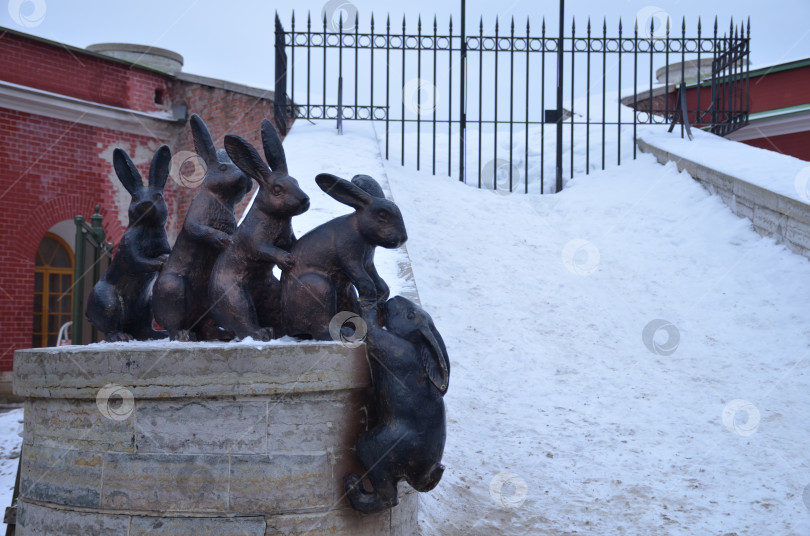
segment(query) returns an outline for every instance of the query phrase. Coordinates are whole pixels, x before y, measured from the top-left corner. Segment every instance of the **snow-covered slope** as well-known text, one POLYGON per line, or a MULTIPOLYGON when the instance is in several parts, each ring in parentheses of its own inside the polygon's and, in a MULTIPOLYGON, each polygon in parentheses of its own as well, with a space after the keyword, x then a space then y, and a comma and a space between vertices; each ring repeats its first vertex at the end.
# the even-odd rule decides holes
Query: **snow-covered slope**
POLYGON ((415 276, 423 302, 447 341, 454 369, 446 401, 449 420, 445 478, 434 492, 421 496, 424 534, 680 534, 711 535, 810 534, 809 474, 806 416, 810 395, 810 316, 810 262, 761 237, 687 175, 657 164, 650 155, 640 155, 637 161, 571 181, 564 192, 551 196, 501 195, 387 164, 394 195, 405 215, 415 276))

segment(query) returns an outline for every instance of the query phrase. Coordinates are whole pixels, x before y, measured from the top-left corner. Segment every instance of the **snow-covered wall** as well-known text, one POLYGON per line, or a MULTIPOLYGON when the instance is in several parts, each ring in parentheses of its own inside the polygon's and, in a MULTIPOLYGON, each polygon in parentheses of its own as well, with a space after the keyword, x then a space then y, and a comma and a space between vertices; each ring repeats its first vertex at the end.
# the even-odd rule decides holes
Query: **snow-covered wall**
POLYGON ((761 235, 774 238, 778 243, 782 243, 795 253, 810 259, 810 198, 807 191, 810 174, 810 163, 776 153, 725 140, 709 134, 704 134, 691 142, 673 137, 649 136, 638 140, 639 148, 644 152, 652 153, 660 163, 675 162, 679 170, 685 170, 711 192, 719 195, 736 215, 747 218, 752 221, 754 229, 761 235), (753 162, 761 163, 762 169, 749 165, 753 162), (711 157, 701 158, 702 153, 707 151, 711 157), (740 167, 744 162, 745 168, 740 167))

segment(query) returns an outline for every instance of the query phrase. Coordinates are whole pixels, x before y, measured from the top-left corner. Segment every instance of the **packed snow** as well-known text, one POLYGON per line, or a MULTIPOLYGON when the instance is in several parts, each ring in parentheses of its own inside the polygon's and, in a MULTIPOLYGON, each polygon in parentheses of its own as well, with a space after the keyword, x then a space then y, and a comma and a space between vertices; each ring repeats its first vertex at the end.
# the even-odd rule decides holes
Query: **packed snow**
MULTIPOLYGON (((380 125, 348 121, 339 137, 331 123, 297 122, 284 143, 290 170, 313 200, 311 211, 293 221, 298 234, 349 209, 321 193, 312 179, 325 171, 347 178, 364 172, 386 183, 403 213, 409 236, 407 247, 421 301, 447 342, 453 370, 446 401, 448 422, 444 478, 434 491, 420 495, 420 532, 426 535, 571 535, 575 534, 810 535, 810 458, 805 447, 810 370, 810 262, 753 231, 749 221, 734 216, 722 202, 672 165, 661 166, 646 153, 600 172, 592 160, 587 177, 580 163, 563 191, 555 195, 493 193, 380 158, 380 125)), ((399 272, 406 252, 377 249, 376 263, 395 294, 413 290, 399 272)), ((733 144, 708 142, 708 163, 732 161, 741 168, 747 166, 733 144)), ((794 164, 773 160, 769 176, 773 183, 792 188, 797 172, 794 164)), ((13 451, 19 411, 0 416, 4 449, 13 451)), ((14 477, 0 464, 4 487, 14 477)), ((408 162, 413 162, 415 144, 408 138, 408 162)), ((582 140, 576 139, 577 162, 582 161, 582 140)))

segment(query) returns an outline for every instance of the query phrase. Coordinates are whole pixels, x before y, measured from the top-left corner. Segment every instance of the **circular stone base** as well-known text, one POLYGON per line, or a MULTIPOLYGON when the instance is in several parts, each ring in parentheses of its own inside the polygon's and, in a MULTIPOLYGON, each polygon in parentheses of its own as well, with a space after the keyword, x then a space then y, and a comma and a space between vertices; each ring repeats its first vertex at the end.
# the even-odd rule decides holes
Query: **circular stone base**
POLYGON ((364 346, 351 349, 336 343, 124 343, 26 350, 15 352, 15 393, 26 398, 17 535, 185 535, 189 534, 244 535, 417 535, 418 494, 402 482, 399 505, 388 511, 363 517, 348 506, 341 486, 345 474, 362 471, 352 449, 359 433, 365 428, 367 395, 370 380, 364 346))

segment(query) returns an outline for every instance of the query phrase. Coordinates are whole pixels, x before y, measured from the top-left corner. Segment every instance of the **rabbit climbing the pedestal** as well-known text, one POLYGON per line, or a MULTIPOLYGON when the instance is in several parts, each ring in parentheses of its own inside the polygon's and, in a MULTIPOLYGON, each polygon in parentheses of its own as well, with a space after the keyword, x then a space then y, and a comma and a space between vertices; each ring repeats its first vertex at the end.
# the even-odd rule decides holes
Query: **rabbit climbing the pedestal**
POLYGON ((283 270, 289 270, 296 260, 289 252, 296 240, 291 224, 291 218, 308 210, 310 201, 308 196, 301 190, 296 179, 289 175, 282 143, 273 125, 266 118, 261 125, 263 146, 269 169, 256 150, 245 140, 233 134, 225 137, 225 146, 232 160, 248 175, 259 183, 259 191, 248 214, 233 236, 233 242, 219 257, 212 272, 209 294, 213 306, 212 313, 218 325, 241 339, 249 336, 260 341, 282 336, 280 283, 273 274, 273 268, 277 265, 283 270))
POLYGON ((368 327, 366 339, 368 360, 372 375, 376 420, 373 428, 361 434, 356 445, 357 455, 365 470, 373 491, 365 491, 360 474, 350 474, 345 477, 344 485, 348 500, 354 509, 366 514, 378 512, 397 505, 397 482, 403 478, 416 490, 422 492, 430 491, 438 484, 444 470, 441 460, 445 443, 446 427, 443 397, 448 388, 450 365, 445 345, 430 316, 420 307, 406 298, 397 295, 384 304, 385 329, 379 327, 376 307, 366 310, 363 317, 368 327))
POLYGON ((206 165, 206 172, 200 188, 191 203, 182 228, 177 238, 172 252, 155 285, 153 298, 156 320, 167 331, 173 340, 213 340, 221 336, 209 312, 208 289, 212 269, 217 258, 224 249, 231 244, 237 225, 233 209, 251 189, 252 181, 231 160, 224 149, 217 151, 206 125, 198 115, 193 114, 190 121, 196 152, 206 165))
POLYGON ((171 250, 165 228, 169 210, 163 197, 163 191, 169 172, 171 154, 167 145, 162 145, 153 156, 150 168, 148 186, 144 186, 139 172, 124 150, 116 148, 113 154, 114 169, 120 181, 132 197, 128 212, 129 223, 108 269, 93 289, 89 297, 86 309, 87 319, 103 333, 108 342, 165 338, 167 333, 154 330, 151 300, 152 283, 166 261, 171 250))
POLYGON ((386 200, 378 183, 369 176, 359 175, 348 181, 329 174, 318 174, 316 181, 320 188, 333 198, 355 209, 354 213, 333 219, 312 230, 300 238, 291 251, 295 261, 294 267, 282 274, 281 284, 284 327, 288 335, 323 340, 330 340, 329 325, 331 320, 340 310, 351 310, 355 312, 377 306, 388 298, 389 288, 378 274, 374 265, 374 247, 397 248, 408 239, 401 211, 392 201, 386 200))

